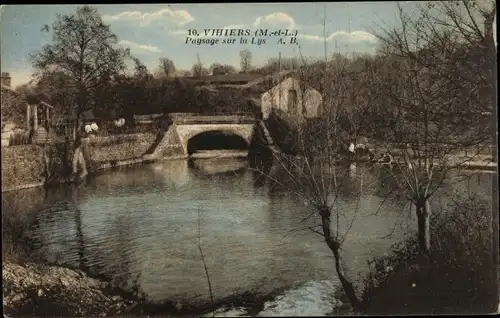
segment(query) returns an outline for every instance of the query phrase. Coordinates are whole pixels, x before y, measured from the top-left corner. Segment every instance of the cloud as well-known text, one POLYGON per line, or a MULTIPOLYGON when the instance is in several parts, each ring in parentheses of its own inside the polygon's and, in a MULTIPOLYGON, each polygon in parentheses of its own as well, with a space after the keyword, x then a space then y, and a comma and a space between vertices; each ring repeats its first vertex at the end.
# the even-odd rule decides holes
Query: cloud
POLYGON ((195 20, 188 11, 184 10, 175 10, 168 7, 153 12, 125 11, 118 13, 114 15, 104 15, 102 20, 111 22, 114 21, 138 21, 140 26, 146 26, 155 21, 159 21, 170 22, 174 24, 179 26, 184 25, 195 20))
POLYGON ((315 41, 329 41, 340 38, 343 39, 347 39, 351 42, 360 42, 364 41, 371 42, 376 42, 376 37, 372 34, 362 30, 358 30, 350 33, 343 31, 338 31, 333 33, 326 37, 316 35, 298 34, 297 37, 308 40, 315 41))
MULTIPOLYGON (((209 34, 205 35, 205 28, 203 29, 198 29, 199 35, 197 38, 202 38, 206 39, 211 38, 223 38, 226 36, 215 36, 211 34, 209 34)), ((172 31, 169 31, 168 34, 174 36, 180 36, 185 37, 189 36, 188 30, 176 30, 172 31)), ((209 30, 216 29, 225 29, 223 30, 230 29, 241 29, 245 28, 245 24, 230 24, 232 25, 228 25, 221 28, 212 28, 209 30)))
POLYGON ((262 28, 268 26, 283 26, 290 29, 296 29, 296 23, 294 19, 290 16, 286 14, 281 12, 276 12, 278 13, 274 13, 264 16, 258 16, 253 24, 253 28, 262 28))
POLYGON ((131 41, 125 40, 121 40, 118 44, 126 46, 128 46, 133 49, 137 49, 146 51, 160 53, 161 51, 158 47, 149 45, 139 44, 131 41))

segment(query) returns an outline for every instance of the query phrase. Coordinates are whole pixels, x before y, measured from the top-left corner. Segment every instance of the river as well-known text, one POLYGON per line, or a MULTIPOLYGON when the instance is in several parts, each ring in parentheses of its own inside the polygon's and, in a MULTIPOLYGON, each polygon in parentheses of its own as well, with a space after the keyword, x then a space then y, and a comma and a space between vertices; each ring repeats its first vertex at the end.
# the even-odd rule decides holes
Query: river
MULTIPOLYGON (((215 298, 225 297, 235 293, 253 291, 264 294, 282 289, 281 305, 273 305, 281 314, 301 312, 296 306, 309 308, 308 301, 317 304, 313 311, 302 311, 303 314, 321 314, 320 305, 331 307, 332 287, 338 286, 331 253, 320 236, 306 229, 319 221, 313 216, 304 220, 312 211, 309 205, 290 188, 278 185, 247 167, 246 161, 237 159, 170 161, 107 172, 89 178, 85 183, 75 187, 64 185, 51 190, 35 189, 4 193, 2 197, 2 210, 12 215, 26 215, 34 220, 27 233, 31 247, 48 261, 74 267, 81 267, 98 274, 105 274, 123 287, 137 285, 150 301, 177 300, 203 303, 208 301, 207 280, 197 245, 201 243, 215 298)), ((380 185, 378 172, 364 171, 366 190, 360 200, 352 193, 359 188, 359 174, 361 169, 357 168, 357 174, 339 180, 345 186, 337 205, 346 212, 349 220, 356 214, 356 219, 345 240, 343 251, 345 266, 351 279, 367 273, 367 262, 371 257, 384 255, 392 243, 402 240, 409 229, 415 228, 415 222, 404 203, 396 200, 384 200, 380 185)), ((450 184, 446 189, 453 191, 460 187, 491 197, 491 177, 485 173, 465 182, 450 184)), ((438 205, 446 201, 447 195, 441 194, 434 204, 438 205)), ((275 179, 283 179, 281 172, 273 170, 275 179)))

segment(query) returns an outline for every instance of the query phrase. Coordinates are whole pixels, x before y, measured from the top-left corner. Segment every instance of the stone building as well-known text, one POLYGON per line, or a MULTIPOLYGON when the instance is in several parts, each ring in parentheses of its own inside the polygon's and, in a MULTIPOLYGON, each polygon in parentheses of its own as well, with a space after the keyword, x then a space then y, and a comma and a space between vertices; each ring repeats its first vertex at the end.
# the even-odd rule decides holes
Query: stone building
POLYGON ((261 95, 261 103, 263 119, 268 119, 271 114, 274 110, 278 110, 282 114, 286 114, 299 119, 319 117, 321 114, 322 94, 317 90, 308 86, 303 82, 291 76, 282 81, 277 85, 273 87, 261 95))

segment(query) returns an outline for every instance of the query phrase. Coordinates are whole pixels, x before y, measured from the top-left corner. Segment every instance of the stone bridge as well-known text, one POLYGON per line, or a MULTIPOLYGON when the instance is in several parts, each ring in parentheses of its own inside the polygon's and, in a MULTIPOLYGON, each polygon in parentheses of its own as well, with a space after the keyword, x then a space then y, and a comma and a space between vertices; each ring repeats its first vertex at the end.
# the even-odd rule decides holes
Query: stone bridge
POLYGON ((229 134, 238 136, 246 142, 247 148, 251 143, 254 134, 254 130, 258 121, 253 114, 227 115, 205 115, 185 113, 169 114, 172 123, 152 153, 148 155, 152 158, 159 159, 167 157, 187 157, 190 155, 188 149, 189 141, 194 137, 207 132, 215 132, 229 134))

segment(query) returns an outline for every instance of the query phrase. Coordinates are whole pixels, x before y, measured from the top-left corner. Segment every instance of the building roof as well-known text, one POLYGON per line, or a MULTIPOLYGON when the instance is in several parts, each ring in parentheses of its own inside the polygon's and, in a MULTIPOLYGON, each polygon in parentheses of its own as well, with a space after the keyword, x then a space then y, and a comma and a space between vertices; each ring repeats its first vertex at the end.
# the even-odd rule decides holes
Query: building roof
POLYGON ((215 84, 220 83, 247 83, 261 77, 261 74, 251 73, 234 73, 232 74, 228 74, 212 75, 196 77, 184 77, 184 79, 189 81, 208 84, 207 83, 215 84))

